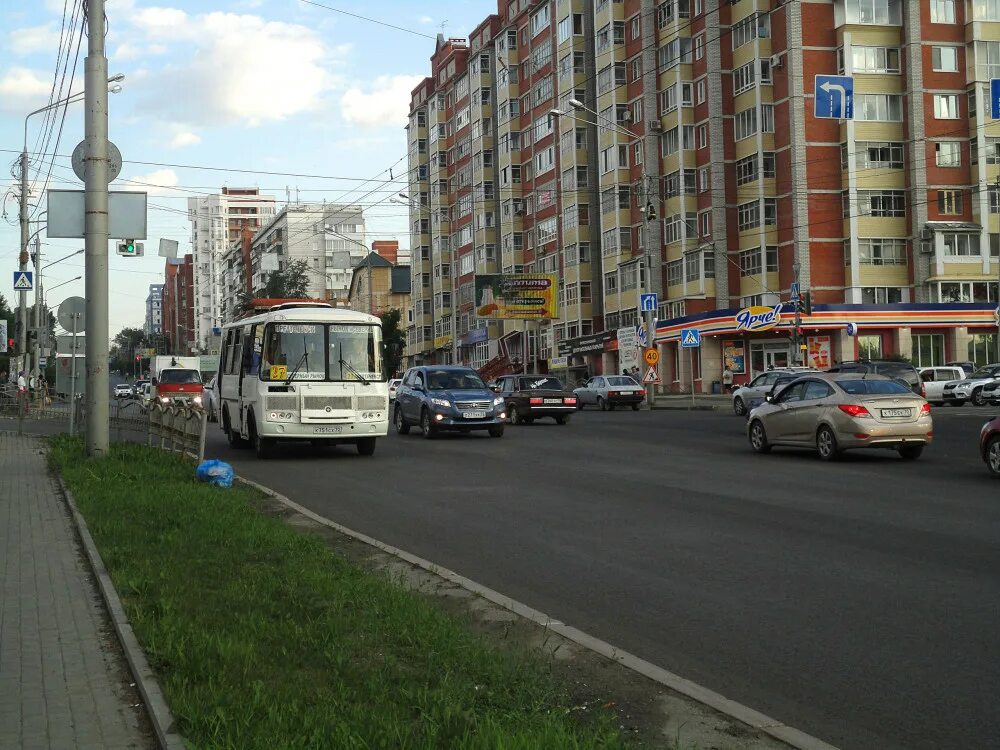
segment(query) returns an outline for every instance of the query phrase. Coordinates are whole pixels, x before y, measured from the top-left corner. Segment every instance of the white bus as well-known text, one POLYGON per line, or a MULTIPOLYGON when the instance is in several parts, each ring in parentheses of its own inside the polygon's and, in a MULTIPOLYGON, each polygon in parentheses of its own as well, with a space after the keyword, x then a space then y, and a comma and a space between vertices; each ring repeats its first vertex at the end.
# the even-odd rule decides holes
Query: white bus
POLYGON ((373 455, 377 438, 388 434, 388 385, 382 365, 381 321, 370 314, 335 308, 324 303, 294 302, 281 304, 224 326, 217 381, 220 425, 234 447, 251 444, 260 458, 269 457, 277 440, 310 440, 313 444, 352 443, 363 457, 373 455))

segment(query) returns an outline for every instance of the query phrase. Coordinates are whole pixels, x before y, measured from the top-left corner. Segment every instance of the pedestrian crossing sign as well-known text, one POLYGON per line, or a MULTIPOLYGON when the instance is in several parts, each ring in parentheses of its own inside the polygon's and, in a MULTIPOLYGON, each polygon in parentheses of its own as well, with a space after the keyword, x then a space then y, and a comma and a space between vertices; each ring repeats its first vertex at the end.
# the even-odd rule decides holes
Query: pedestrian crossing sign
POLYGON ((32 272, 28 271, 14 271, 14 282, 13 287, 14 291, 30 291, 33 289, 32 276, 32 272))
POLYGON ((681 336, 681 346, 685 348, 695 348, 700 347, 700 332, 696 329, 682 329, 681 336))

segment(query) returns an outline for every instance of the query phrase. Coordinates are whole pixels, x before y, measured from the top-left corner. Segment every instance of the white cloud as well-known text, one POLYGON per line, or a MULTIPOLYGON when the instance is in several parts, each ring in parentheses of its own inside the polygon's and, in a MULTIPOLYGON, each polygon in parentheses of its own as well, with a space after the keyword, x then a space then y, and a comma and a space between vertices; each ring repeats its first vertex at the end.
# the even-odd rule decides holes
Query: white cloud
POLYGON ((168 189, 178 185, 178 177, 174 169, 160 169, 147 174, 118 179, 114 184, 121 185, 123 190, 141 192, 146 192, 151 196, 176 196, 180 194, 177 190, 168 189))
POLYGON ((179 148, 191 145, 195 145, 201 142, 201 137, 195 133, 188 131, 181 131, 176 133, 170 143, 170 148, 179 148))
POLYGON ((8 33, 8 42, 11 50, 17 55, 25 55, 37 52, 47 52, 55 50, 59 46, 60 34, 53 24, 45 24, 43 25, 16 29, 8 33))
POLYGON ((433 19, 429 16, 423 15, 418 20, 419 24, 428 25, 433 23, 433 19))
POLYGON ((385 126, 396 127, 406 124, 412 89, 423 80, 422 76, 409 75, 379 76, 366 92, 358 87, 351 87, 341 97, 342 116, 349 122, 363 126, 385 126))
POLYGON ((176 8, 148 7, 136 11, 128 17, 138 33, 129 41, 150 52, 171 52, 173 62, 157 71, 151 71, 142 88, 145 92, 140 108, 186 126, 242 124, 252 126, 285 119, 293 115, 318 108, 324 96, 338 80, 331 70, 343 57, 346 47, 331 49, 317 32, 303 25, 265 20, 259 16, 219 12, 190 15, 176 8))
POLYGON ((27 68, 19 67, 12 67, 0 77, 0 108, 9 111, 23 113, 44 102, 51 93, 51 79, 50 74, 43 74, 27 68))

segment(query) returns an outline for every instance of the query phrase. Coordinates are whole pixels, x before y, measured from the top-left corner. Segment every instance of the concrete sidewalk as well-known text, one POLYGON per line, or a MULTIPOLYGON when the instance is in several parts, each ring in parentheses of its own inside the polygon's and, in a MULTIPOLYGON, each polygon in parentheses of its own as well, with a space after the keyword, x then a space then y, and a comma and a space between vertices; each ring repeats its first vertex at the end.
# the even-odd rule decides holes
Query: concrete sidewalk
POLYGON ((38 438, 0 433, 0 678, 0 748, 154 748, 156 744, 136 690, 81 548, 66 503, 48 470, 44 445, 38 438))

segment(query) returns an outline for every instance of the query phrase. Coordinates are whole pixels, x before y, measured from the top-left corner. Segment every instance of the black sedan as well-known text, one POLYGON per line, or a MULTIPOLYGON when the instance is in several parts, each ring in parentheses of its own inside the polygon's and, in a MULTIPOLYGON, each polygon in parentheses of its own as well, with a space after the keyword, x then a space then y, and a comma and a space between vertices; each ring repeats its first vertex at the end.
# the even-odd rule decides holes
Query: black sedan
POLYGON ((500 377, 490 388, 504 398, 508 421, 512 424, 530 424, 537 418, 551 417, 560 425, 565 424, 577 406, 577 397, 573 392, 566 390, 561 381, 555 377, 543 375, 519 375, 500 377))

